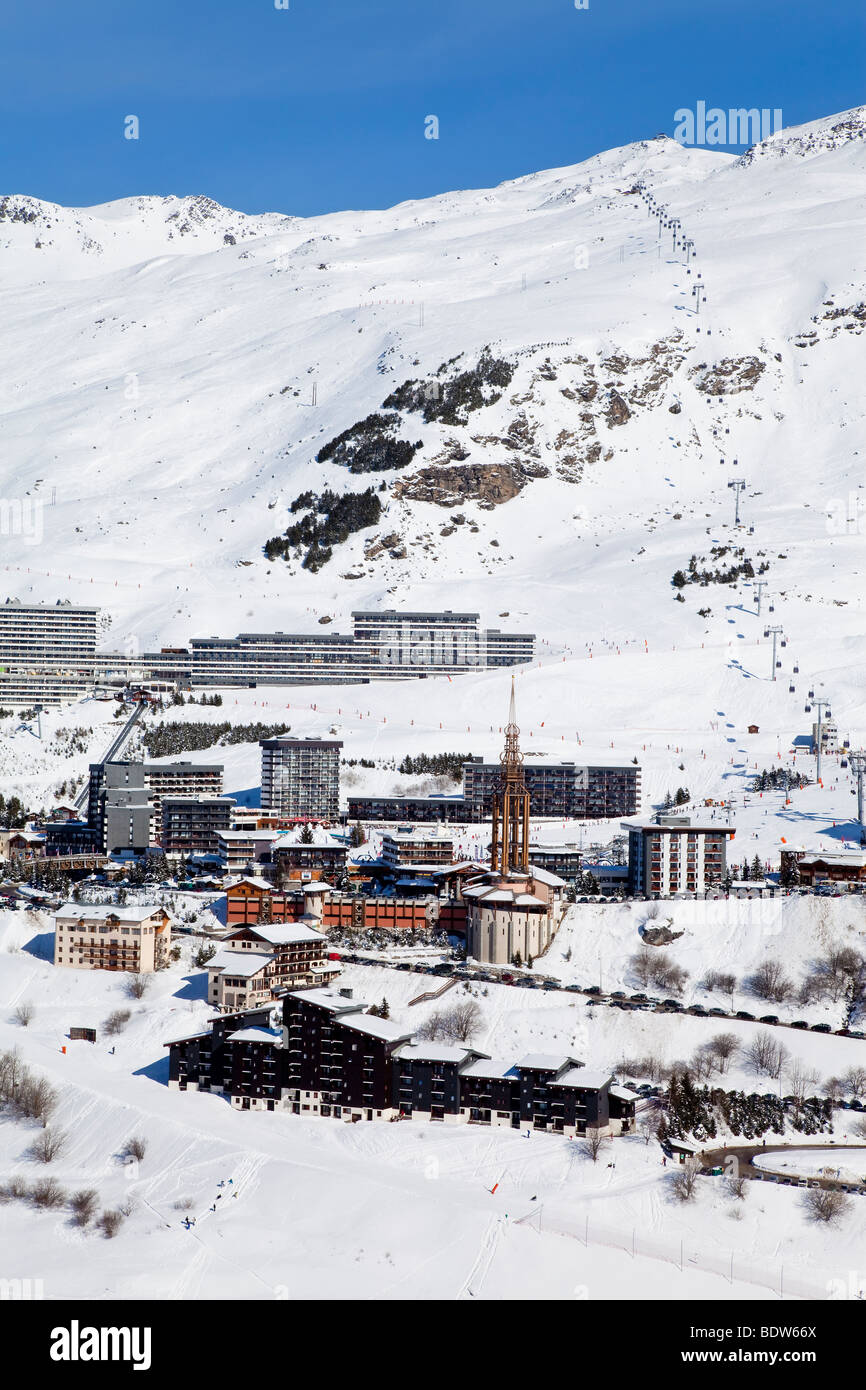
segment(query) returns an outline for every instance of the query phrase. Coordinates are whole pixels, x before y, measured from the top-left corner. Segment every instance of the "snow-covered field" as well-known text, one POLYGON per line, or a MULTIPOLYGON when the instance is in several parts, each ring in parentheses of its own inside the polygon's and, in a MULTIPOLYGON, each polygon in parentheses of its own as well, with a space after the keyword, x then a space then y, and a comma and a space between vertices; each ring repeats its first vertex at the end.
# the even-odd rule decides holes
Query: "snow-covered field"
MULTIPOLYGON (((58 972, 32 953, 51 939, 38 915, 5 914, 0 925, 0 1048, 19 1046, 29 1065, 46 1074, 63 1094, 55 1124, 69 1136, 65 1151, 46 1169, 26 1157, 37 1129, 5 1119, 0 1126, 0 1172, 33 1180, 50 1172, 67 1188, 96 1187, 102 1208, 133 1204, 115 1240, 74 1229, 66 1212, 37 1212, 19 1201, 0 1206, 5 1277, 42 1278, 46 1297, 265 1298, 458 1298, 725 1298, 778 1296, 781 1278, 786 1297, 819 1297, 858 1263, 866 1234, 866 1200, 857 1199, 842 1229, 831 1234, 809 1222, 797 1190, 752 1186, 743 1203, 728 1195, 720 1179, 702 1178, 697 1201, 684 1207, 672 1200, 659 1148, 636 1136, 615 1140, 594 1165, 577 1143, 546 1135, 463 1127, 379 1123, 351 1126, 284 1115, 235 1112, 219 1097, 167 1091, 165 1042, 205 1019, 204 974, 181 962, 159 976, 141 1003, 125 1000, 121 979, 106 973, 58 972), (133 1018, 113 1043, 68 1042, 69 1025, 98 1027, 109 1012, 126 1004, 133 1018), (132 1135, 144 1135, 148 1148, 139 1166, 127 1169, 118 1157, 132 1135), (32 999, 37 1011, 26 1031, 12 1021, 14 1007, 32 999), (187 1214, 197 1219, 192 1231, 181 1225, 187 1214)), ((504 1057, 542 1049, 574 1052, 591 1065, 612 1065, 621 1051, 666 1044, 676 1053, 710 1035, 713 1021, 656 1019, 587 1008, 582 1000, 493 986, 478 995, 485 1019, 477 1046, 504 1057)), ((427 978, 380 967, 347 967, 343 980, 371 1002, 387 995, 394 1018, 412 1027, 435 1005, 407 1006, 427 978)), ((862 1043, 786 1033, 792 1048, 836 1071, 861 1057, 862 1043)))

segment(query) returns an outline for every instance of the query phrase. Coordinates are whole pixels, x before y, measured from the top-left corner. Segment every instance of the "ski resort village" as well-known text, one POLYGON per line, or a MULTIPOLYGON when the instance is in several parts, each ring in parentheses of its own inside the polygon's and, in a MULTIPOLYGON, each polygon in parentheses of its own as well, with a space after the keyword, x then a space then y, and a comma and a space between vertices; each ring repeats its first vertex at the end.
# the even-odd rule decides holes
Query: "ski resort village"
POLYGON ((0 1274, 48 1299, 665 1299, 798 1301, 866 1298, 866 600, 863 204, 866 108, 769 133, 739 157, 658 136, 480 191, 455 192, 374 212, 246 216, 204 198, 140 197, 75 209, 24 196, 0 199, 4 471, 0 666, 0 1274))

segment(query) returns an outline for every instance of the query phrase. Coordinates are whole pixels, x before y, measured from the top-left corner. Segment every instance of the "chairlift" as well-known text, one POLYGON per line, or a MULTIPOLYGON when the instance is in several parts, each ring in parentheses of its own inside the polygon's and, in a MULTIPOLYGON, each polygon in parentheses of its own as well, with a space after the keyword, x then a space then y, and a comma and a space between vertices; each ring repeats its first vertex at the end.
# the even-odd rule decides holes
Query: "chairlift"
POLYGON ((808 697, 811 701, 815 698, 814 693, 814 689, 810 689, 808 692, 808 697))
POLYGON ((754 525, 750 525, 749 530, 749 535, 754 534, 754 525))
POLYGON ((776 663, 776 668, 781 670, 782 664, 781 660, 777 660, 776 663))
POLYGON ((840 760, 840 765, 842 769, 848 769, 848 761, 844 758, 840 760))
POLYGON ((781 643, 781 647, 784 648, 787 646, 787 640, 783 638, 782 637, 781 643))
POLYGON ((808 713, 811 712, 811 705, 807 703, 804 707, 804 712, 808 713))
POLYGON ((772 614, 775 610, 774 604, 770 603, 768 611, 772 614))
POLYGON ((793 667, 793 673, 798 675, 799 671, 799 667, 796 663, 793 667))
POLYGON ((769 637, 769 629, 765 628, 764 633, 764 635, 763 633, 765 639, 769 637))
POLYGON ((789 693, 795 693, 795 688, 794 684, 790 684, 789 687, 789 693))

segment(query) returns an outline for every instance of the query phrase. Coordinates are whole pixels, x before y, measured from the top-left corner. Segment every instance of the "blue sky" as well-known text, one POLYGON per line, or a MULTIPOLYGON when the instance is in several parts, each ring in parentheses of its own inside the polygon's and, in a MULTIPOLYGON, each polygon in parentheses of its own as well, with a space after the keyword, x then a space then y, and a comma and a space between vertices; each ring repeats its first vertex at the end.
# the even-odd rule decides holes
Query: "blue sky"
POLYGON ((711 7, 698 0, 593 0, 581 11, 569 0, 293 0, 281 11, 272 0, 42 0, 37 4, 7 3, 0 12, 0 192, 26 193, 65 204, 86 205, 140 193, 203 193, 241 210, 307 214, 349 207, 378 207, 455 188, 486 186, 534 170, 577 162, 601 150, 674 129, 674 111, 704 100, 707 106, 781 108, 788 126, 863 103, 866 15, 862 0, 733 0, 711 7), (139 116, 140 139, 124 140, 124 117, 139 116), (439 117, 439 140, 423 138, 428 115, 439 117))

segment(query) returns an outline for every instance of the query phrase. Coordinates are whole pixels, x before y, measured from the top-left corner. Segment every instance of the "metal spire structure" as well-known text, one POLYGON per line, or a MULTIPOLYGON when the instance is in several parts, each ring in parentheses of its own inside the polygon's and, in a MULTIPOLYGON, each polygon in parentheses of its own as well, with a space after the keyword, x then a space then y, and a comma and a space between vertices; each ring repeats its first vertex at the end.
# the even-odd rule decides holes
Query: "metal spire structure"
POLYGON ((500 758, 501 767, 499 788, 493 796, 491 860, 493 870, 504 876, 513 871, 527 871, 529 862, 529 812, 530 800, 524 777, 522 753, 519 746, 519 728, 516 721, 516 711, 514 681, 513 675, 508 720, 505 732, 505 746, 500 758))

